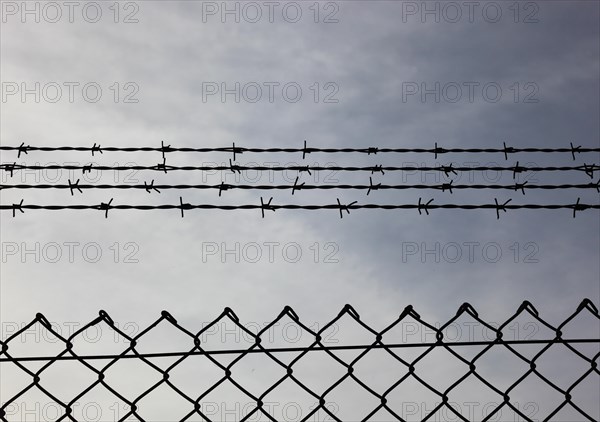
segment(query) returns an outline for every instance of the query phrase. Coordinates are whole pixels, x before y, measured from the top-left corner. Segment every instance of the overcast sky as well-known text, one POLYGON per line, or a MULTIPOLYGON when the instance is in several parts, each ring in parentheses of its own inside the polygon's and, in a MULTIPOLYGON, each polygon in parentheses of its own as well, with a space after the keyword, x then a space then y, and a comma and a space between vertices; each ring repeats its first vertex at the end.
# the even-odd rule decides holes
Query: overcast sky
MULTIPOLYGON (((600 64, 599 3, 595 1, 487 2, 465 3, 370 1, 248 3, 185 1, 160 1, 77 3, 72 10, 60 2, 57 7, 31 1, 26 4, 41 15, 23 14, 24 3, 2 1, 0 139, 3 145, 60 146, 139 146, 208 147, 303 147, 381 147, 430 148, 434 146, 467 148, 538 147, 599 146, 600 64), (439 22, 425 10, 439 10, 439 22), (98 86, 102 95, 94 102, 98 86)), ((421 216, 416 210, 354 210, 340 219, 338 210, 304 211, 300 210, 250 211, 187 211, 182 220, 179 210, 151 211, 110 210, 107 220, 101 211, 51 211, 1 212, 2 249, 0 299, 3 340, 16 325, 31 321, 39 311, 66 331, 65 322, 87 323, 103 308, 120 324, 133 323, 135 335, 167 310, 193 333, 230 306, 242 320, 264 326, 289 304, 308 326, 321 328, 349 303, 366 323, 379 330, 392 323, 409 303, 429 323, 448 321, 464 301, 472 304, 482 318, 500 324, 514 313, 523 300, 529 300, 550 324, 559 325, 586 297, 600 305, 600 216, 596 209, 577 213, 567 210, 510 210, 497 218, 494 210, 435 210, 421 216)), ((68 190, 2 190, 0 203, 97 204, 113 199, 114 204, 162 204, 183 202, 218 204, 259 204, 261 196, 278 204, 386 203, 401 204, 433 199, 435 203, 528 203, 599 203, 596 190, 526 191, 490 190, 442 192, 434 190, 360 191, 283 191, 204 191, 163 192, 86 190, 71 196, 68 190)), ((580 165, 600 162, 599 154, 528 154, 444 154, 435 159, 429 154, 309 154, 243 154, 235 157, 240 165, 515 165, 580 165)), ((291 184, 297 174, 243 174, 237 181, 231 172, 98 172, 85 176, 64 171, 2 173, 2 183, 67 183, 67 179, 98 183, 199 183, 291 184)), ((97 154, 48 152, 2 152, 2 163, 157 164, 163 160, 159 152, 97 154)), ((450 180, 437 173, 337 173, 301 174, 304 183, 372 183, 437 184, 450 180)), ((339 419, 359 420, 378 404, 356 399, 361 393, 352 386, 337 398, 339 419)), ((562 350, 549 365, 565 389, 589 368, 562 350)), ((231 153, 168 153, 169 165, 227 164, 231 153)), ((582 172, 537 173, 519 177, 533 184, 597 182, 582 172)), ((536 403, 539 420, 561 401, 532 381, 535 394, 515 400, 536 403)), ((579 389, 579 405, 598 420, 598 376, 579 389)), ((476 173, 457 176, 454 183, 513 184, 512 174, 476 173)), ((168 331, 152 339, 153 351, 192 348, 168 331)), ((143 413, 150 421, 183 417, 166 400, 143 413)), ((364 372, 383 391, 399 378, 383 368, 364 372)), ((3 364, 2 404, 21 388, 3 364)), ((504 356, 490 362, 490 374, 521 373, 504 356)), ((341 325, 336 337, 369 343, 352 324, 341 325)), ((584 337, 599 334, 598 320, 591 319, 576 331, 584 337)), ((325 362, 315 364, 324 372, 309 377, 327 385, 325 362)), ((26 356, 47 350, 39 346, 23 349, 26 356)), ((253 369, 271 371, 259 359, 253 369)), ((246 402, 226 390, 227 400, 246 402)), ((575 420, 567 410, 558 420, 575 420)), ((414 402, 426 401, 416 388, 414 402)), ((125 370, 115 377, 127 385, 125 370)), ((471 401, 490 402, 494 398, 478 397, 471 401)), ((500 420, 514 420, 507 411, 500 420)), ((260 387, 260 377, 248 371, 260 387)), ((475 384, 460 388, 475 392, 475 384)), ((100 350, 87 344, 89 354, 100 350)), ((191 384, 189 372, 181 380, 191 384)))

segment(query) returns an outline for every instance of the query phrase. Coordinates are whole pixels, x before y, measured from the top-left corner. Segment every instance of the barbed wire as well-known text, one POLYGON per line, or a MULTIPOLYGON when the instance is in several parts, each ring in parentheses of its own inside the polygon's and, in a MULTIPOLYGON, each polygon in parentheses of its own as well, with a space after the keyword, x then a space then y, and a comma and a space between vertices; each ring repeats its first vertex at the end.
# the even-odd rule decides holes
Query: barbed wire
POLYGON ((575 161, 575 154, 594 152, 600 152, 600 148, 584 148, 580 146, 574 146, 572 142, 568 148, 547 148, 529 147, 521 148, 511 147, 503 143, 503 148, 444 148, 435 143, 434 148, 396 148, 376 147, 354 148, 328 148, 308 147, 305 140, 303 148, 252 148, 235 146, 235 141, 231 147, 196 148, 190 147, 171 147, 171 145, 164 145, 164 140, 159 147, 117 147, 111 146, 103 147, 94 143, 93 147, 75 146, 32 146, 22 143, 18 146, 0 146, 0 151, 17 151, 19 156, 30 151, 43 151, 47 152, 70 151, 91 152, 93 157, 95 153, 112 152, 159 152, 163 153, 186 152, 208 153, 213 152, 231 152, 235 161, 236 154, 251 153, 302 153, 302 158, 311 153, 358 153, 370 155, 375 155, 379 153, 421 153, 434 154, 435 158, 439 155, 449 153, 502 153, 507 160, 509 154, 522 153, 570 153, 575 161))
MULTIPOLYGON (((464 303, 452 318, 440 326, 426 322, 409 304, 395 321, 379 331, 366 324, 352 306, 347 305, 330 321, 317 332, 306 326, 291 307, 286 306, 276 318, 256 333, 245 327, 233 310, 227 308, 213 321, 195 333, 185 328, 167 311, 163 311, 158 319, 133 337, 122 331, 105 311, 100 311, 99 316, 66 338, 56 331, 46 317, 39 312, 31 322, 0 342, 0 364, 7 363, 13 365, 32 381, 3 403, 0 409, 0 421, 8 422, 7 409, 30 390, 37 388, 58 405, 63 413, 57 420, 78 421, 74 415, 74 405, 91 390, 103 387, 128 406, 128 412, 119 420, 124 421, 132 416, 144 422, 142 399, 160 387, 167 387, 187 403, 190 411, 180 420, 185 421, 198 416, 211 420, 204 410, 209 394, 222 384, 229 385, 255 402, 255 407, 239 420, 246 421, 259 415, 276 422, 275 418, 264 405, 265 398, 287 380, 299 387, 317 402, 302 420, 309 421, 317 411, 324 411, 335 421, 342 420, 326 406, 328 400, 345 380, 350 379, 361 388, 361 393, 377 400, 373 409, 367 409, 360 419, 366 422, 383 409, 397 421, 405 421, 407 416, 397 409, 401 404, 391 398, 394 390, 403 384, 416 383, 441 401, 420 420, 429 420, 443 408, 451 412, 460 420, 469 421, 449 399, 450 394, 457 394, 470 377, 479 380, 498 400, 497 406, 484 417, 483 421, 495 420, 503 409, 510 409, 526 421, 533 420, 520 409, 511 394, 531 376, 560 396, 542 420, 551 420, 563 409, 567 407, 585 420, 595 421, 590 409, 583 409, 576 399, 579 386, 589 378, 594 384, 600 374, 598 366, 600 350, 591 356, 573 346, 577 344, 600 344, 598 330, 590 331, 590 337, 575 339, 563 338, 565 327, 577 318, 591 318, 600 323, 599 309, 588 299, 584 299, 573 313, 555 327, 540 317, 539 313, 530 302, 524 301, 514 314, 497 327, 485 321, 469 303, 464 303), (61 400, 41 383, 45 371, 61 360, 74 360, 95 374, 96 380, 69 400, 61 400), (128 398, 118 392, 106 376, 106 371, 120 360, 134 360, 160 375, 161 379, 144 389, 141 394, 128 398), (199 394, 191 395, 176 385, 170 377, 172 371, 199 357, 204 356, 209 363, 222 371, 222 377, 199 394), (77 353, 76 341, 86 330, 104 323, 130 343, 121 353, 108 355, 82 355, 77 353), (259 354, 267 357, 281 369, 282 375, 259 395, 253 394, 239 373, 233 374, 243 359, 252 354, 259 354), (312 389, 298 377, 299 363, 310 353, 323 353, 334 359, 328 361, 330 365, 344 368, 344 374, 325 389, 312 389), (359 378, 354 368, 373 350, 385 351, 400 369, 398 378, 386 383, 387 388, 375 388, 359 378), (478 370, 485 355, 499 350, 508 351, 516 361, 527 365, 527 372, 510 380, 508 388, 501 388, 478 370), (64 349, 53 356, 16 356, 9 345, 37 323, 55 337, 64 349), (166 323, 179 335, 186 336, 190 344, 188 349, 161 353, 140 353, 136 348, 141 340, 161 323, 166 323), (446 388, 424 380, 421 372, 429 365, 423 360, 439 348, 448 352, 443 365, 458 364, 464 366, 464 374, 446 388), (205 350, 201 338, 222 322, 229 322, 252 339, 248 348, 205 350), (573 364, 568 368, 575 381, 550 381, 539 362, 552 345, 561 345, 584 365, 573 364), (284 320, 289 320, 313 339, 306 347, 270 348, 263 345, 263 336, 284 320), (342 319, 348 317, 357 328, 365 331, 372 339, 371 344, 330 346, 324 342, 324 334, 342 319), (463 316, 473 320, 495 335, 485 341, 445 342, 444 331, 463 316), (505 340, 503 331, 524 314, 549 331, 547 338, 535 340, 505 340), (396 329, 410 320, 435 334, 436 342, 385 344, 396 329), (526 356, 514 346, 534 343, 543 346, 531 357, 526 356), (393 351, 407 347, 425 349, 411 360, 393 351), (153 363, 151 359, 165 356, 180 357, 165 369, 153 363), (345 359, 335 354, 335 350, 360 350, 358 356, 345 359), (463 348, 484 346, 475 356, 467 358, 460 353, 463 348), (218 354, 238 355, 230 363, 224 364, 214 358, 218 354), (286 364, 276 355, 291 352, 299 353, 286 364), (36 369, 31 369, 23 364, 28 361, 46 362, 36 369), (91 361, 109 360, 106 364, 91 365, 91 361)), ((262 375, 259 370, 251 376, 255 379, 262 375)))
POLYGON ((339 210, 340 218, 343 218, 343 210, 350 214, 350 210, 362 209, 403 210, 417 209, 420 215, 424 211, 428 216, 430 210, 439 209, 456 209, 467 210, 494 209, 499 220, 501 211, 524 209, 536 210, 545 209, 549 210, 566 209, 573 209, 573 218, 577 217, 576 212, 591 209, 600 209, 600 204, 588 204, 580 203, 580 197, 575 204, 510 204, 512 198, 500 204, 495 197, 494 204, 432 204, 434 198, 424 203, 420 197, 417 204, 360 204, 356 201, 343 205, 338 198, 336 204, 309 205, 305 204, 272 204, 272 196, 267 203, 261 196, 259 204, 224 205, 220 204, 196 204, 184 203, 180 196, 180 204, 141 205, 121 204, 112 204, 114 197, 106 203, 85 205, 81 204, 51 205, 25 204, 23 199, 18 204, 0 205, 0 210, 7 210, 12 211, 12 216, 16 217, 16 212, 24 213, 24 210, 48 210, 52 211, 65 210, 97 210, 104 211, 107 219, 109 210, 166 210, 177 209, 181 211, 181 215, 183 219, 185 210, 222 210, 226 211, 237 210, 261 210, 263 219, 266 211, 274 211, 283 209, 290 210, 339 210))
POLYGON ((305 172, 311 174, 311 171, 335 171, 380 173, 385 174, 386 171, 419 171, 423 172, 436 171, 441 172, 447 175, 459 172, 489 171, 512 172, 514 179, 518 173, 531 172, 559 172, 576 171, 585 172, 590 178, 594 178, 594 173, 600 170, 600 165, 593 164, 589 165, 585 164, 578 166, 520 166, 518 162, 513 166, 464 166, 454 167, 453 164, 436 166, 386 166, 382 165, 366 166, 329 166, 311 165, 301 166, 297 165, 283 166, 251 166, 234 164, 231 160, 229 165, 173 166, 168 164, 164 161, 153 166, 135 165, 116 165, 112 166, 91 164, 85 165, 60 164, 40 165, 25 165, 14 163, 8 163, 0 164, 0 170, 8 172, 12 178, 15 170, 82 170, 82 175, 93 170, 104 171, 118 171, 145 170, 162 172, 175 171, 230 171, 238 174, 242 171, 268 171, 279 172, 296 171, 300 173, 305 172))
MULTIPOLYGON (((86 189, 115 190, 142 189, 149 193, 159 193, 163 190, 211 189, 218 190, 220 198, 225 190, 291 190, 292 194, 304 190, 363 190, 368 195, 377 190, 439 190, 452 194, 454 190, 511 190, 525 195, 526 190, 594 189, 600 193, 600 182, 583 184, 531 184, 527 181, 519 183, 516 175, 529 172, 583 172, 593 180, 600 166, 586 163, 576 166, 521 166, 518 160, 514 166, 487 165, 483 166, 463 166, 445 165, 427 166, 405 165, 400 166, 382 165, 365 166, 315 165, 240 165, 235 163, 236 155, 246 152, 302 152, 304 157, 311 152, 340 153, 357 152, 371 154, 394 152, 430 152, 436 155, 451 152, 503 152, 507 160, 509 154, 520 152, 570 152, 575 160, 575 153, 600 152, 600 148, 588 148, 576 147, 571 143, 570 148, 514 148, 503 145, 503 149, 444 149, 435 144, 435 149, 347 148, 308 148, 305 141, 304 148, 244 148, 235 146, 222 148, 174 148, 161 142, 161 148, 145 147, 102 147, 94 143, 93 147, 32 147, 23 143, 19 147, 5 146, 2 150, 18 150, 18 157, 31 151, 91 151, 92 155, 106 151, 157 151, 162 153, 162 162, 149 166, 132 163, 128 165, 66 164, 31 165, 12 163, 0 164, 0 169, 14 177, 14 172, 21 170, 58 170, 81 171, 82 175, 96 171, 120 171, 143 170, 167 173, 171 171, 226 171, 238 175, 244 171, 269 172, 281 172, 296 171, 298 175, 293 184, 216 184, 154 184, 154 180, 140 184, 79 184, 81 179, 68 180, 68 184, 1 184, 0 190, 58 189, 69 190, 71 195, 86 189), (512 173, 515 184, 454 184, 454 180, 433 185, 421 184, 391 184, 375 183, 369 176, 369 184, 315 184, 299 183, 300 176, 305 172, 312 176, 312 171, 370 172, 370 174, 392 172, 438 172, 448 177, 464 172, 488 171, 512 173), (228 165, 173 166, 167 164, 166 152, 233 152, 228 165)), ((272 197, 266 204, 261 196, 260 204, 245 204, 229 205, 184 203, 180 196, 180 203, 148 205, 112 204, 113 199, 106 203, 82 205, 49 205, 23 204, 24 199, 18 204, 0 205, 0 210, 12 210, 13 217, 27 209, 64 210, 102 210, 108 218, 108 210, 117 209, 148 210, 179 209, 183 218, 184 210, 205 209, 231 210, 260 209, 263 219, 265 210, 294 209, 312 210, 337 209, 341 218, 352 209, 417 209, 420 213, 435 209, 495 209, 498 219, 501 211, 512 209, 572 209, 575 218, 576 212, 598 207, 598 205, 580 203, 580 199, 574 204, 536 204, 508 205, 511 199, 501 204, 494 198, 494 204, 471 205, 467 204, 431 204, 432 199, 425 203, 409 204, 359 204, 355 201, 345 205, 337 198, 337 204, 316 205, 304 204, 272 205, 272 197)))
POLYGON ((112 189, 119 190, 144 190, 149 193, 153 191, 158 193, 162 190, 187 190, 191 189, 206 190, 219 190, 219 197, 223 191, 234 190, 291 190, 293 195, 296 191, 307 190, 367 190, 367 195, 376 190, 438 190, 451 192, 455 190, 482 190, 486 189, 495 190, 504 190, 521 191, 524 195, 526 190, 593 189, 600 193, 600 178, 596 183, 580 184, 537 185, 526 182, 509 185, 453 184, 452 180, 447 183, 434 185, 418 184, 389 185, 380 183, 374 185, 371 178, 369 185, 327 184, 314 185, 303 183, 298 183, 299 178, 296 178, 294 184, 270 185, 227 184, 223 182, 219 184, 158 184, 154 185, 154 180, 140 184, 79 184, 80 179, 73 183, 69 180, 69 184, 16 184, 12 185, 0 184, 0 190, 13 189, 69 190, 73 196, 74 191, 91 190, 108 190, 112 189))

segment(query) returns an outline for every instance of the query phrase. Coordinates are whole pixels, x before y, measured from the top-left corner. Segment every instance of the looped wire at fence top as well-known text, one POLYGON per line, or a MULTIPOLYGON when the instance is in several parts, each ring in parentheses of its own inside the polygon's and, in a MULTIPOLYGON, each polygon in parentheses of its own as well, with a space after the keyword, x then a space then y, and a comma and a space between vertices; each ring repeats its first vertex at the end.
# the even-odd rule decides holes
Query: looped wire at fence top
MULTIPOLYGON (((381 330, 370 327, 350 305, 346 305, 339 314, 320 329, 313 329, 304 324, 292 308, 287 307, 272 321, 256 331, 248 329, 231 309, 227 308, 218 317, 198 331, 189 331, 165 310, 156 321, 133 336, 128 335, 104 310, 93 320, 68 336, 62 336, 44 315, 40 314, 0 343, 0 368, 9 366, 29 379, 12 397, 2 397, 0 420, 9 421, 16 405, 35 389, 62 410, 57 420, 79 420, 75 407, 100 390, 125 404, 127 410, 118 420, 155 420, 148 410, 149 399, 157 389, 164 396, 166 389, 179 400, 176 414, 170 415, 166 420, 220 420, 212 411, 211 395, 220 389, 229 388, 253 404, 241 420, 283 420, 265 404, 272 402, 282 388, 296 388, 295 396, 279 398, 279 402, 292 401, 302 394, 314 403, 302 415, 301 421, 311 421, 319 411, 332 420, 383 420, 403 421, 416 419, 403 413, 403 397, 396 392, 408 384, 412 390, 419 389, 435 399, 436 404, 420 415, 419 420, 434 420, 443 411, 452 416, 452 420, 474 420, 457 407, 456 402, 475 402, 483 390, 495 398, 495 406, 477 420, 495 421, 502 412, 510 411, 519 420, 530 421, 532 415, 518 403, 524 388, 527 393, 532 381, 539 383, 536 392, 543 387, 550 402, 535 416, 535 420, 564 420, 564 411, 580 420, 595 421, 600 416, 596 394, 588 390, 590 383, 597 388, 600 372, 598 368, 600 316, 597 307, 586 298, 572 314, 556 327, 543 319, 531 303, 525 301, 514 314, 500 324, 488 322, 468 303, 463 304, 452 318, 442 324, 427 323, 411 306, 407 306, 393 322, 381 330), (92 375, 94 381, 62 401, 46 380, 53 367, 69 361, 92 375), (79 351, 80 340, 88 328, 105 326, 126 340, 117 353, 89 355, 79 351), (13 350, 22 334, 39 325, 55 338, 59 352, 46 356, 22 356, 13 350), (195 394, 178 384, 173 375, 176 370, 200 359, 219 373, 214 382, 195 394), (138 384, 141 393, 128 396, 116 386, 109 375, 111 368, 121 362, 134 362, 155 374, 158 381, 147 383, 120 370, 120 375, 138 384), (246 347, 214 349, 207 347, 205 336, 224 321, 241 330, 248 339, 246 347), (171 352, 140 352, 140 344, 160 326, 184 338, 188 345, 171 352), (284 347, 267 347, 269 330, 284 322, 292 324, 310 340, 304 345, 295 344, 284 347), (319 367, 319 376, 327 369, 338 370, 333 381, 318 389, 302 375, 300 367, 315 356, 327 356, 327 368, 319 367), (338 391, 350 385, 354 390, 352 401, 363 403, 358 396, 366 397, 371 405, 364 405, 350 416, 342 417, 343 409, 329 406, 338 391), (362 365, 376 353, 378 362, 388 358, 387 374, 394 377, 384 385, 373 386, 372 377, 367 380, 362 365), (448 327, 465 320, 484 328, 491 334, 480 340, 471 337, 457 341, 448 337, 448 327), (329 329, 344 322, 370 339, 362 343, 338 341, 332 345, 325 340, 329 329), (546 334, 536 339, 506 338, 513 324, 523 317, 528 318, 546 334), (256 391, 256 382, 266 377, 266 364, 259 365, 249 374, 240 368, 253 356, 259 356, 269 361, 278 373, 260 391, 256 391), (562 364, 565 374, 557 380, 543 361, 558 349, 574 358, 577 363, 562 364), (431 341, 397 341, 395 335, 404 331, 409 321, 413 332, 416 327, 431 332, 431 341), (584 336, 572 337, 565 334, 582 319, 593 322, 584 336), (442 385, 442 375, 452 366, 458 368, 454 379, 442 385), (433 369, 440 375, 431 379, 425 373, 433 369), (509 366, 523 368, 517 374, 506 370, 509 366), (437 367, 431 357, 443 352, 437 367), (159 359, 171 358, 172 364, 160 365, 159 359), (498 361, 498 353, 504 353, 504 357, 498 361), (495 368, 495 375, 486 369, 495 368)), ((204 377, 194 378, 196 384, 201 383, 204 377)))

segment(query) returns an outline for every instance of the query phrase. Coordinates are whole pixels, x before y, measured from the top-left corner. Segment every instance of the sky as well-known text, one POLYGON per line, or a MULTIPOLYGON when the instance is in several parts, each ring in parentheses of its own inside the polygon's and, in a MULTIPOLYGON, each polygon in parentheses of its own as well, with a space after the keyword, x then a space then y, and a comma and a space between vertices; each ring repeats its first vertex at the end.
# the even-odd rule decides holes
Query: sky
MULTIPOLYGON (((326 148, 434 148, 501 148, 503 143, 518 148, 599 147, 600 133, 600 62, 599 3, 594 1, 496 2, 356 1, 325 2, 209 2, 195 1, 75 2, 72 9, 61 2, 2 2, 0 65, 2 88, 0 140, 1 145, 157 147, 211 147, 300 148, 304 146, 326 148)), ((93 320, 102 309, 131 334, 138 334, 167 310, 187 329, 196 333, 229 306, 247 326, 262 327, 290 305, 306 326, 321 328, 350 303, 365 323, 379 331, 395 321, 408 304, 426 321, 443 326, 464 302, 470 303, 484 320, 502 324, 528 299, 543 319, 556 326, 574 312, 585 297, 600 306, 600 216, 596 209, 577 213, 565 210, 509 210, 498 219, 494 210, 435 210, 421 216, 416 210, 353 210, 340 219, 339 210, 280 210, 261 216, 259 210, 217 211, 140 211, 64 211, 27 210, 24 214, 1 211, 0 315, 3 339, 41 312, 64 332, 93 320)), ((596 190, 469 191, 403 190, 366 192, 345 190, 299 191, 211 191, 86 190, 70 195, 69 190, 1 190, 0 203, 73 204, 125 203, 136 204, 190 203, 259 204, 261 196, 278 204, 389 203, 417 203, 419 197, 439 203, 540 203, 599 203, 596 190)), ((500 154, 377 154, 254 154, 247 152, 236 157, 239 165, 410 166, 513 166, 572 166, 600 162, 599 154, 520 154, 506 158, 500 154)), ((81 183, 244 184, 293 184, 297 172, 273 173, 107 171, 90 173, 28 170, 2 174, 2 184, 66 183, 81 178, 81 183)), ((2 152, 2 163, 155 165, 163 160, 159 152, 105 152, 91 157, 89 152, 2 152)), ((372 183, 439 184, 447 180, 437 172, 388 172, 381 174, 324 171, 299 176, 305 183, 372 183)), ((338 419, 359 421, 378 405, 353 383, 327 396, 338 419)), ((514 398, 540 421, 560 401, 537 380, 514 398)), ((545 364, 560 385, 568 386, 590 366, 561 348, 545 364)), ((249 399, 230 386, 211 399, 213 420, 239 420, 249 399), (228 416, 225 402, 239 405, 228 416)), ((51 420, 43 393, 31 392, 12 407, 14 420, 51 420), (24 402, 41 405, 27 417, 24 402)), ((383 391, 398 379, 395 363, 370 357, 360 374, 383 391)), ((47 384, 66 396, 89 378, 89 371, 73 368, 47 375, 47 384)), ((170 392, 145 405, 145 420, 170 420, 184 416, 170 392)), ((227 165, 232 153, 168 153, 169 165, 227 165)), ((130 394, 157 374, 141 363, 139 368, 116 370, 112 380, 130 394)), ((540 172, 517 176, 531 184, 597 182, 582 172, 540 172)), ((485 405, 500 399, 467 382, 457 400, 466 415, 469 400, 479 403, 471 419, 480 419, 485 405)), ((523 368, 501 353, 487 357, 487 374, 501 384, 523 368)), ((314 385, 331 385, 339 375, 326 358, 315 357, 304 370, 314 385)), ((25 356, 57 349, 45 332, 35 331, 13 343, 25 356)), ((166 328, 147 340, 147 351, 170 351, 194 346, 166 328)), ((589 376, 576 401, 595 419, 600 418, 598 376, 589 376)), ((258 358, 238 371, 259 391, 277 371, 258 358)), ((441 384, 460 372, 442 352, 420 370, 441 384)), ((514 184, 512 173, 476 172, 456 176, 454 183, 514 184)), ((83 340, 80 348, 94 354, 128 345, 105 328, 99 339, 83 340)), ((1 403, 12 397, 27 378, 2 362, 1 403)), ((373 342, 351 320, 333 328, 330 341, 373 342)), ((404 387, 391 402, 433 405, 434 400, 418 388, 404 387)), ((307 407, 293 387, 282 386, 279 396, 270 397, 279 412, 293 399, 306 417, 307 407)), ((206 340, 240 347, 244 339, 221 326, 206 340)), ((572 332, 597 339, 600 329, 597 318, 585 318, 572 332)), ((95 391, 88 403, 104 403, 101 420, 117 420, 111 399, 95 391)), ((543 326, 527 317, 514 328, 521 335, 543 335, 543 326)), ((210 367, 181 372, 179 381, 193 389, 210 367)), ((425 411, 409 407, 410 420, 421 420, 425 411)), ((283 324, 273 335, 291 341, 283 324)), ((575 420, 567 409, 556 420, 575 420)), ((591 357, 598 352, 597 344, 584 348, 591 357)), ((321 410, 313 420, 332 420, 321 410)), ((512 413, 504 412, 500 420, 515 420, 512 413)), ((276 419, 301 420, 281 413, 276 419)), ((474 340, 465 330, 459 340, 474 340)), ((394 420, 383 413, 373 420, 394 420)), ((412 339, 425 335, 420 326, 412 339)))

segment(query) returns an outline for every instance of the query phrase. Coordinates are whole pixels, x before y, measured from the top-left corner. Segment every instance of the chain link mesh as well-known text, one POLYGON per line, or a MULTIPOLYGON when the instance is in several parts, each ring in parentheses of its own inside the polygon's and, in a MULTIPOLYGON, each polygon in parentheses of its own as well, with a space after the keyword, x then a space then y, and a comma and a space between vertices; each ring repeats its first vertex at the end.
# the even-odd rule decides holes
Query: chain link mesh
MULTIPOLYGON (((42 314, 1 342, 0 368, 13 365, 30 378, 30 382, 11 398, 2 398, 0 421, 10 421, 9 409, 33 389, 38 389, 63 412, 55 419, 75 421, 74 406, 93 390, 104 389, 124 403, 128 409, 118 420, 146 420, 142 400, 157 389, 166 387, 186 402, 183 416, 174 415, 168 420, 220 420, 205 412, 205 402, 214 390, 227 384, 254 404, 240 420, 278 420, 266 403, 284 382, 290 382, 305 392, 315 404, 302 417, 303 422, 313 420, 318 412, 329 420, 341 421, 340 414, 328 405, 332 396, 342 383, 352 380, 362 394, 374 399, 377 405, 351 420, 380 420, 381 411, 396 421, 414 420, 398 410, 401 406, 393 391, 402 385, 415 382, 437 398, 437 405, 420 416, 422 420, 431 420, 443 410, 455 420, 471 420, 454 406, 454 398, 463 385, 476 379, 497 397, 497 406, 481 419, 491 421, 498 420, 499 412, 510 409, 522 420, 529 421, 531 415, 510 396, 517 387, 532 377, 556 392, 560 398, 546 415, 536 415, 536 420, 553 420, 565 408, 582 420, 595 420, 598 416, 597 410, 584 408, 575 393, 583 382, 599 383, 598 359, 600 355, 600 318, 597 307, 586 298, 569 317, 556 327, 543 320, 530 302, 524 302, 512 316, 497 327, 485 321, 469 303, 462 304, 454 317, 441 325, 428 324, 410 305, 406 307, 397 319, 381 331, 377 331, 365 323, 350 305, 346 305, 336 317, 316 331, 305 325, 292 308, 287 307, 269 324, 257 332, 247 329, 231 309, 227 308, 214 320, 197 332, 187 331, 170 313, 163 311, 160 318, 134 336, 130 336, 117 326, 106 312, 100 311, 99 316, 67 337, 63 337, 42 314), (94 374, 95 380, 68 401, 60 400, 44 383, 45 372, 62 361, 78 362, 94 374), (157 382, 146 386, 141 394, 128 397, 108 380, 105 373, 118 362, 135 360, 151 369, 161 379, 157 382), (198 395, 180 388, 169 378, 174 369, 202 355, 221 373, 220 379, 198 395), (78 354, 74 343, 88 329, 105 323, 128 342, 127 347, 118 354, 90 355, 78 354), (503 389, 478 371, 478 365, 484 356, 500 348, 529 368, 503 389), (244 380, 236 376, 236 369, 244 359, 257 354, 266 357, 281 369, 282 376, 259 394, 253 393, 244 380), (327 388, 317 391, 302 380, 296 371, 301 361, 314 353, 328 355, 332 365, 339 366, 344 374, 327 388), (63 351, 51 356, 18 356, 11 351, 11 343, 37 323, 56 337, 63 351), (569 367, 569 371, 576 377, 575 381, 560 385, 548 377, 536 363, 557 343, 580 359, 584 369, 569 367), (398 364, 389 370, 394 374, 394 382, 384 389, 374 389, 357 375, 356 366, 376 349, 387 354, 398 364), (161 323, 185 336, 189 342, 189 349, 157 353, 143 353, 138 350, 140 341, 161 323), (208 350, 201 340, 205 334, 224 321, 238 327, 253 343, 246 348, 208 350), (457 363, 463 366, 462 375, 445 388, 421 376, 427 365, 425 357, 442 349, 447 352, 443 365, 457 363), (293 321, 311 340, 309 345, 277 348, 264 346, 266 333, 284 320, 293 321), (327 344, 323 335, 342 319, 350 317, 350 322, 368 334, 373 341, 366 344, 327 344), (481 341, 450 341, 443 335, 450 326, 462 317, 468 317, 494 334, 481 341), (383 339, 408 319, 435 334, 435 341, 390 343, 383 339), (504 335, 512 322, 525 314, 552 335, 542 339, 506 339, 504 335), (563 328, 583 313, 590 317, 598 330, 580 338, 563 338, 563 328), (530 357, 518 348, 522 345, 535 345, 540 349, 530 357), (176 361, 164 368, 155 363, 157 359, 167 357, 176 361), (351 359, 340 358, 340 351, 354 351, 357 355, 351 359), (399 352, 404 348, 418 353, 409 360, 399 352), (228 355, 233 359, 226 365, 218 359, 220 355, 228 355), (473 356, 465 357, 465 350, 475 348, 480 351, 473 356), (593 354, 583 352, 578 345, 592 346, 593 354), (281 356, 295 352, 294 358, 286 362, 281 356), (28 366, 34 362, 40 365, 35 371, 28 366)), ((254 378, 260 379, 261 368, 257 368, 254 378)), ((65 380, 69 379, 69 373, 64 373, 65 380)))

